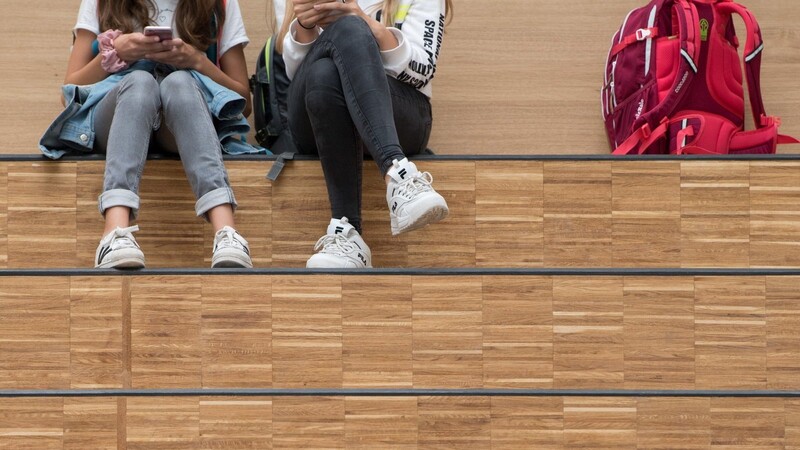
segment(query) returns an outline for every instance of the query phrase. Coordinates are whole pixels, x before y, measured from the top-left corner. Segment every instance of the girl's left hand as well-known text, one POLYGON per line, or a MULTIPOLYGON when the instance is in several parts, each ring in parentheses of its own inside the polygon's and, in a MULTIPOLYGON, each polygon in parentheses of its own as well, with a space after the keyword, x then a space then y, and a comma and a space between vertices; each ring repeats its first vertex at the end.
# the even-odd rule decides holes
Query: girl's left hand
POLYGON ((365 20, 369 18, 365 12, 361 9, 356 0, 334 0, 326 2, 318 3, 314 6, 314 9, 322 13, 329 13, 317 23, 323 27, 327 26, 344 16, 353 15, 360 17, 365 20))
POLYGON ((194 47, 178 38, 161 42, 164 46, 164 50, 156 53, 145 54, 145 58, 155 62, 171 65, 179 69, 198 69, 202 60, 202 58, 207 57, 194 47))

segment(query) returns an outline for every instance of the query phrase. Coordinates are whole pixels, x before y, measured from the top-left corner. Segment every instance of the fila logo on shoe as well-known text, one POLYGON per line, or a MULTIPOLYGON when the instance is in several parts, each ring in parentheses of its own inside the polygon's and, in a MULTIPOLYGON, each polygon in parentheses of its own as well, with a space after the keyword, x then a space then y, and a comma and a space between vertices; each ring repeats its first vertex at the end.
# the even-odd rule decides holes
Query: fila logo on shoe
POLYGON ((394 202, 392 208, 392 212, 395 212, 398 206, 397 202, 394 202))
POLYGON ((364 265, 367 265, 367 262, 365 257, 360 253, 357 254, 357 255, 360 260, 361 260, 364 265))
POLYGON ((337 226, 334 234, 341 234, 343 231, 343 227, 339 226, 337 226))
POLYGON ((398 175, 402 178, 400 179, 405 179, 406 174, 407 176, 407 172, 404 167, 398 171, 398 175))

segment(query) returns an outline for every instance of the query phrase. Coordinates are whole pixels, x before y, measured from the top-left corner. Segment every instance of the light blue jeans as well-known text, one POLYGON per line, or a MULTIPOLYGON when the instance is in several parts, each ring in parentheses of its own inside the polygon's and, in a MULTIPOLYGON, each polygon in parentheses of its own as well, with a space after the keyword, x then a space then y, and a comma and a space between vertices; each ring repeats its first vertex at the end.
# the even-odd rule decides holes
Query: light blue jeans
POLYGON ((131 220, 137 217, 140 204, 139 185, 152 138, 165 150, 179 154, 186 174, 197 201, 195 207, 197 215, 205 218, 209 209, 229 203, 235 210, 236 203, 222 159, 222 149, 205 99, 196 80, 187 71, 175 71, 162 78, 145 71, 134 71, 124 77, 100 102, 95 109, 96 149, 106 153, 106 161, 103 192, 99 197, 98 207, 102 215, 110 207, 123 206, 131 208, 131 220))

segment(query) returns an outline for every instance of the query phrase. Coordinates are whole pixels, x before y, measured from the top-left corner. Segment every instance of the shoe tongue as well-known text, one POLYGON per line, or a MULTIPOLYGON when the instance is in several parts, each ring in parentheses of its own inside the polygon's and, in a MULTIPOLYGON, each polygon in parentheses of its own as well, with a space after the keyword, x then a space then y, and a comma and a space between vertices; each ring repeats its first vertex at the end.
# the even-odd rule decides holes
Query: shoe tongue
POLYGON ((332 219, 328 227, 327 232, 328 235, 342 235, 345 237, 349 237, 350 233, 356 229, 350 224, 336 219, 332 219))
POLYGON ((414 163, 411 162, 406 159, 404 159, 392 167, 388 173, 392 179, 399 183, 401 183, 413 177, 418 171, 414 163))

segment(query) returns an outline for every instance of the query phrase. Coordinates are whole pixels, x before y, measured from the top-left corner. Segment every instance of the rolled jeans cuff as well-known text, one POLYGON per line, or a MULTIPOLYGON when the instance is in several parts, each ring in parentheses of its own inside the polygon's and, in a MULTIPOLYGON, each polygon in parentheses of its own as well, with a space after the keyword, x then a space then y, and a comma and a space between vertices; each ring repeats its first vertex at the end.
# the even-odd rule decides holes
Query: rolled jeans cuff
POLYGON ((238 206, 234 197, 233 190, 229 187, 222 187, 209 192, 197 200, 195 207, 197 216, 202 217, 208 221, 207 212, 210 210, 218 206, 226 204, 230 204, 234 212, 238 206))
POLYGON ((140 197, 135 193, 129 190, 123 189, 112 189, 102 193, 98 198, 98 208, 100 213, 104 216, 107 209, 120 206, 127 207, 131 209, 130 218, 131 220, 135 220, 138 215, 140 204, 140 197))

